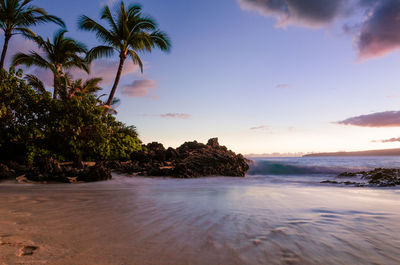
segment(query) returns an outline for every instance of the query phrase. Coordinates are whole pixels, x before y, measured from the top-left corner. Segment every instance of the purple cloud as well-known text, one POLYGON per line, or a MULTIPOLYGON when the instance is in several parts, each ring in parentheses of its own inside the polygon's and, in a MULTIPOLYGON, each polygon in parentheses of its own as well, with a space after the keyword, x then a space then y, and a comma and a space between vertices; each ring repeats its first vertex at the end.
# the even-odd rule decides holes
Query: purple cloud
POLYGON ((129 85, 122 87, 122 94, 129 97, 142 97, 146 96, 150 94, 151 90, 157 88, 157 84, 154 80, 148 79, 144 79, 142 80, 136 80, 130 85, 129 85))
POLYGON ((388 111, 386 112, 382 112, 365 115, 358 116, 356 117, 352 117, 342 121, 336 122, 338 124, 358 126, 365 127, 400 127, 400 111, 388 111))
POLYGON ((182 113, 169 113, 165 114, 161 114, 160 117, 164 118, 168 118, 185 119, 190 119, 192 116, 190 114, 182 113))
POLYGON ((360 59, 368 59, 368 58, 386 55, 390 52, 400 48, 400 34, 399 30, 400 26, 400 1, 396 0, 385 0, 383 1, 378 1, 374 2, 374 8, 372 8, 361 28, 360 34, 356 37, 356 43, 358 47, 360 59))
POLYGON ((263 15, 276 17, 278 21, 278 26, 284 26, 288 24, 298 24, 309 27, 319 27, 331 23, 338 15, 342 13, 346 2, 345 0, 301 0, 303 1, 295 0, 239 0, 241 7, 245 9, 257 11, 263 15))
POLYGON ((340 19, 342 20, 352 21, 352 23, 347 23, 343 21, 343 32, 354 35, 355 43, 358 53, 358 59, 361 60, 382 56, 394 51, 400 49, 400 13, 400 0, 295 0, 238 0, 243 9, 256 11, 267 17, 273 17, 277 19, 277 26, 297 25, 312 28, 319 28, 329 26, 340 19), (355 22, 358 18, 359 22, 355 22))

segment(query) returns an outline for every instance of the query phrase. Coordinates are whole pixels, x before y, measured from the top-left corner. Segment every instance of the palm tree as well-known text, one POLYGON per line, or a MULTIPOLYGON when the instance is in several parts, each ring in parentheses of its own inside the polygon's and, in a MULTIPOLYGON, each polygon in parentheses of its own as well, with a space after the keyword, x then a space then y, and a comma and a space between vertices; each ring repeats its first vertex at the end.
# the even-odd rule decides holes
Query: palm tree
POLYGON ((71 38, 64 37, 66 30, 63 29, 56 32, 51 42, 50 39, 44 40, 39 36, 30 37, 44 53, 44 57, 40 54, 32 50, 29 54, 19 53, 13 57, 13 66, 21 65, 32 66, 32 65, 51 70, 54 76, 54 87, 53 98, 57 100, 59 85, 60 87, 61 78, 65 76, 64 70, 74 68, 82 69, 88 73, 89 73, 89 63, 79 55, 86 54, 87 50, 85 45, 71 38))
MULTIPOLYGON (((103 89, 98 85, 102 82, 102 78, 91 78, 84 81, 81 79, 73 80, 68 72, 61 79, 60 92, 60 99, 65 100, 75 97, 80 97, 86 95, 92 95, 103 89)), ((43 82, 36 76, 31 74, 27 74, 24 79, 28 82, 26 83, 31 86, 38 92, 42 94, 48 93, 43 82)))
POLYGON ((17 34, 30 35, 35 35, 29 28, 30 26, 34 26, 42 23, 51 22, 55 23, 65 28, 64 22, 59 18, 55 16, 48 15, 44 9, 29 5, 32 0, 0 0, 0 28, 4 33, 4 43, 1 56, 0 63, 0 69, 4 69, 4 64, 9 42, 12 36, 17 34))
POLYGON ((92 60, 103 57, 110 57, 117 51, 120 60, 118 69, 112 89, 106 104, 110 105, 113 99, 121 76, 125 61, 129 57, 138 65, 143 73, 143 64, 138 54, 140 52, 151 52, 154 47, 158 48, 164 51, 169 51, 171 45, 168 36, 163 32, 158 30, 156 22, 151 17, 143 16, 141 7, 137 5, 130 5, 126 10, 122 0, 118 9, 117 7, 114 16, 111 12, 109 7, 105 6, 101 13, 101 19, 106 21, 108 27, 107 28, 86 16, 81 16, 78 23, 80 28, 87 31, 95 32, 97 37, 104 45, 98 46, 90 50, 87 59, 92 60))
POLYGON ((102 78, 91 78, 84 81, 82 79, 78 79, 73 81, 69 81, 69 86, 68 84, 66 92, 65 94, 67 98, 78 97, 81 95, 91 95, 97 92, 102 89, 99 84, 102 82, 102 78))

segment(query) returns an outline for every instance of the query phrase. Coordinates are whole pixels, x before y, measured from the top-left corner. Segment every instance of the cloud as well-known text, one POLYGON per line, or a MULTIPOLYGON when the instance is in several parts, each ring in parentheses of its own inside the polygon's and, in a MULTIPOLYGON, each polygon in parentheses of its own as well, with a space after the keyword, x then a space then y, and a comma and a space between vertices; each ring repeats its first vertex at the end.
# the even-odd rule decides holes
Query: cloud
POLYGON ((356 42, 359 52, 359 59, 367 59, 373 57, 382 56, 400 48, 400 1, 396 0, 381 0, 383 1, 378 1, 373 10, 371 10, 361 28, 360 34, 356 37, 356 42))
POLYGON ((249 128, 251 130, 261 130, 269 128, 268 127, 264 125, 260 125, 262 126, 258 126, 249 128))
POLYGON ((289 84, 278 84, 274 87, 277 88, 288 88, 292 86, 289 84))
POLYGON ((387 143, 400 142, 400 137, 396 138, 394 138, 382 140, 374 140, 371 142, 376 143, 387 143))
MULTIPOLYGON (((68 72, 72 75, 74 79, 85 79, 97 77, 101 77, 103 80, 101 84, 104 85, 109 85, 113 84, 115 77, 119 64, 119 60, 101 59, 94 61, 91 65, 91 71, 89 75, 82 70, 74 68, 66 70, 68 72)), ((11 60, 14 55, 19 52, 27 53, 31 51, 35 51, 41 54, 41 51, 33 41, 24 38, 18 35, 17 35, 11 39, 9 47, 7 54, 7 61, 9 66, 11 64, 11 60)), ((53 76, 50 70, 46 70, 41 68, 35 67, 27 68, 23 66, 19 66, 18 68, 23 68, 25 73, 33 74, 37 76, 44 82, 46 86, 53 86, 53 76)), ((132 74, 139 73, 139 67, 134 64, 132 60, 127 60, 122 73, 122 77, 132 74)))
MULTIPOLYGON (((12 58, 15 54, 20 52, 27 53, 27 52, 32 51, 40 52, 40 51, 35 42, 32 41, 24 38, 20 35, 14 35, 11 39, 9 43, 9 44, 6 57, 6 63, 9 67, 11 64, 12 58)), ((1 47, 0 45, 1 49, 4 39, 2 36, 1 41, 1 47)))
POLYGON ((352 117, 342 121, 336 122, 337 124, 348 125, 358 126, 365 127, 400 127, 400 111, 389 111, 385 112, 382 112, 365 115, 358 116, 356 117, 352 117))
POLYGON ((121 91, 123 95, 130 97, 142 97, 146 96, 150 94, 151 90, 157 88, 157 84, 154 80, 150 79, 144 79, 142 80, 135 80, 132 84, 122 87, 121 91))
POLYGON ((278 21, 278 26, 285 26, 289 24, 296 24, 313 28, 320 27, 333 22, 336 18, 344 9, 347 0, 269 0, 238 0, 243 9, 257 11, 263 15, 275 17, 278 21))
POLYGON ((192 115, 184 113, 167 113, 165 114, 161 114, 160 117, 164 118, 168 118, 185 119, 189 119, 193 116, 192 115))
POLYGON ((354 43, 358 53, 358 60, 364 60, 385 55, 400 48, 400 6, 400 0, 293 0, 238 0, 243 9, 256 11, 267 17, 272 17, 276 18, 278 27, 284 27, 288 25, 294 25, 311 28, 316 28, 329 27, 336 22, 340 20, 343 24, 343 31, 348 34, 352 34, 354 38, 354 43))
MULTIPOLYGON (((94 61, 91 65, 91 71, 89 76, 83 71, 79 69, 72 69, 69 71, 75 79, 81 79, 79 78, 85 79, 89 78, 100 77, 103 79, 102 82, 103 85, 109 85, 113 84, 119 64, 119 61, 115 60, 110 60, 102 59, 94 61)), ((139 67, 134 64, 132 60, 127 60, 123 68, 122 77, 139 72, 139 67)))

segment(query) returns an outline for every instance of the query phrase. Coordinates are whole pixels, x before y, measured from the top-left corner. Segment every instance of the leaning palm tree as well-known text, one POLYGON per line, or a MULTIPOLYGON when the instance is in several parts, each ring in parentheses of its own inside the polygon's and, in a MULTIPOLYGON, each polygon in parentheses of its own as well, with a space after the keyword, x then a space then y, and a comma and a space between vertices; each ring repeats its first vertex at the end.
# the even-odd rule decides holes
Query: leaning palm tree
POLYGON ((86 16, 81 16, 79 20, 79 27, 83 30, 95 32, 98 39, 105 44, 91 49, 88 54, 88 59, 92 60, 103 57, 110 57, 117 51, 120 61, 115 80, 106 104, 109 105, 112 103, 122 72, 126 60, 129 56, 135 64, 138 64, 143 73, 143 64, 138 54, 141 52, 151 52, 153 48, 158 48, 164 51, 169 51, 171 45, 168 36, 157 28, 156 22, 151 18, 143 15, 140 5, 131 5, 126 9, 123 0, 113 15, 108 6, 104 7, 101 14, 101 19, 106 21, 107 28, 86 16))
POLYGON ((34 36, 30 38, 36 43, 43 53, 44 57, 40 54, 32 50, 29 54, 19 53, 13 57, 13 66, 21 65, 25 65, 29 67, 33 65, 42 68, 52 70, 54 77, 54 87, 53 98, 57 100, 58 90, 61 84, 62 79, 65 75, 64 70, 75 68, 82 69, 88 73, 89 73, 89 63, 80 55, 86 54, 87 50, 85 45, 71 38, 64 37, 66 30, 62 29, 55 33, 53 40, 47 39, 46 41, 39 36, 34 36))
POLYGON ((55 23, 65 28, 64 22, 58 17, 47 14, 45 10, 41 8, 34 6, 30 5, 31 0, 0 0, 0 28, 4 33, 4 43, 1 56, 0 63, 0 69, 4 69, 4 64, 9 42, 12 36, 17 34, 30 35, 35 35, 29 28, 30 26, 34 26, 42 23, 51 22, 55 23))

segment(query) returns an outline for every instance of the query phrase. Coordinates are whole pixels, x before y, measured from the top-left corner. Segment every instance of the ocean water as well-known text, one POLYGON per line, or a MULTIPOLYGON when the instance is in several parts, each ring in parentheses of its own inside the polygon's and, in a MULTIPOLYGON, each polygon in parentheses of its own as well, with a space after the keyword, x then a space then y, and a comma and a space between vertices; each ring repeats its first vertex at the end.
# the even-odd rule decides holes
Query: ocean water
POLYGON ((342 264, 400 264, 400 189, 394 187, 390 188, 356 187, 320 184, 320 180, 333 177, 341 171, 358 170, 379 167, 400 167, 400 159, 395 157, 348 157, 344 158, 260 158, 256 160, 248 176, 244 178, 214 177, 195 179, 179 179, 130 177, 115 175, 111 181, 73 185, 60 184, 48 185, 18 185, 14 183, 0 183, 0 264, 95 264, 99 265, 142 264, 299 264, 331 265, 342 264), (35 247, 33 254, 28 256, 19 256, 20 249, 29 246, 35 247))
POLYGON ((376 168, 400 168, 400 156, 370 156, 366 157, 304 157, 282 158, 252 158, 253 164, 247 176, 263 178, 264 181, 286 182, 305 182, 310 183, 333 178, 339 174, 345 172, 357 172, 369 170, 376 168))

